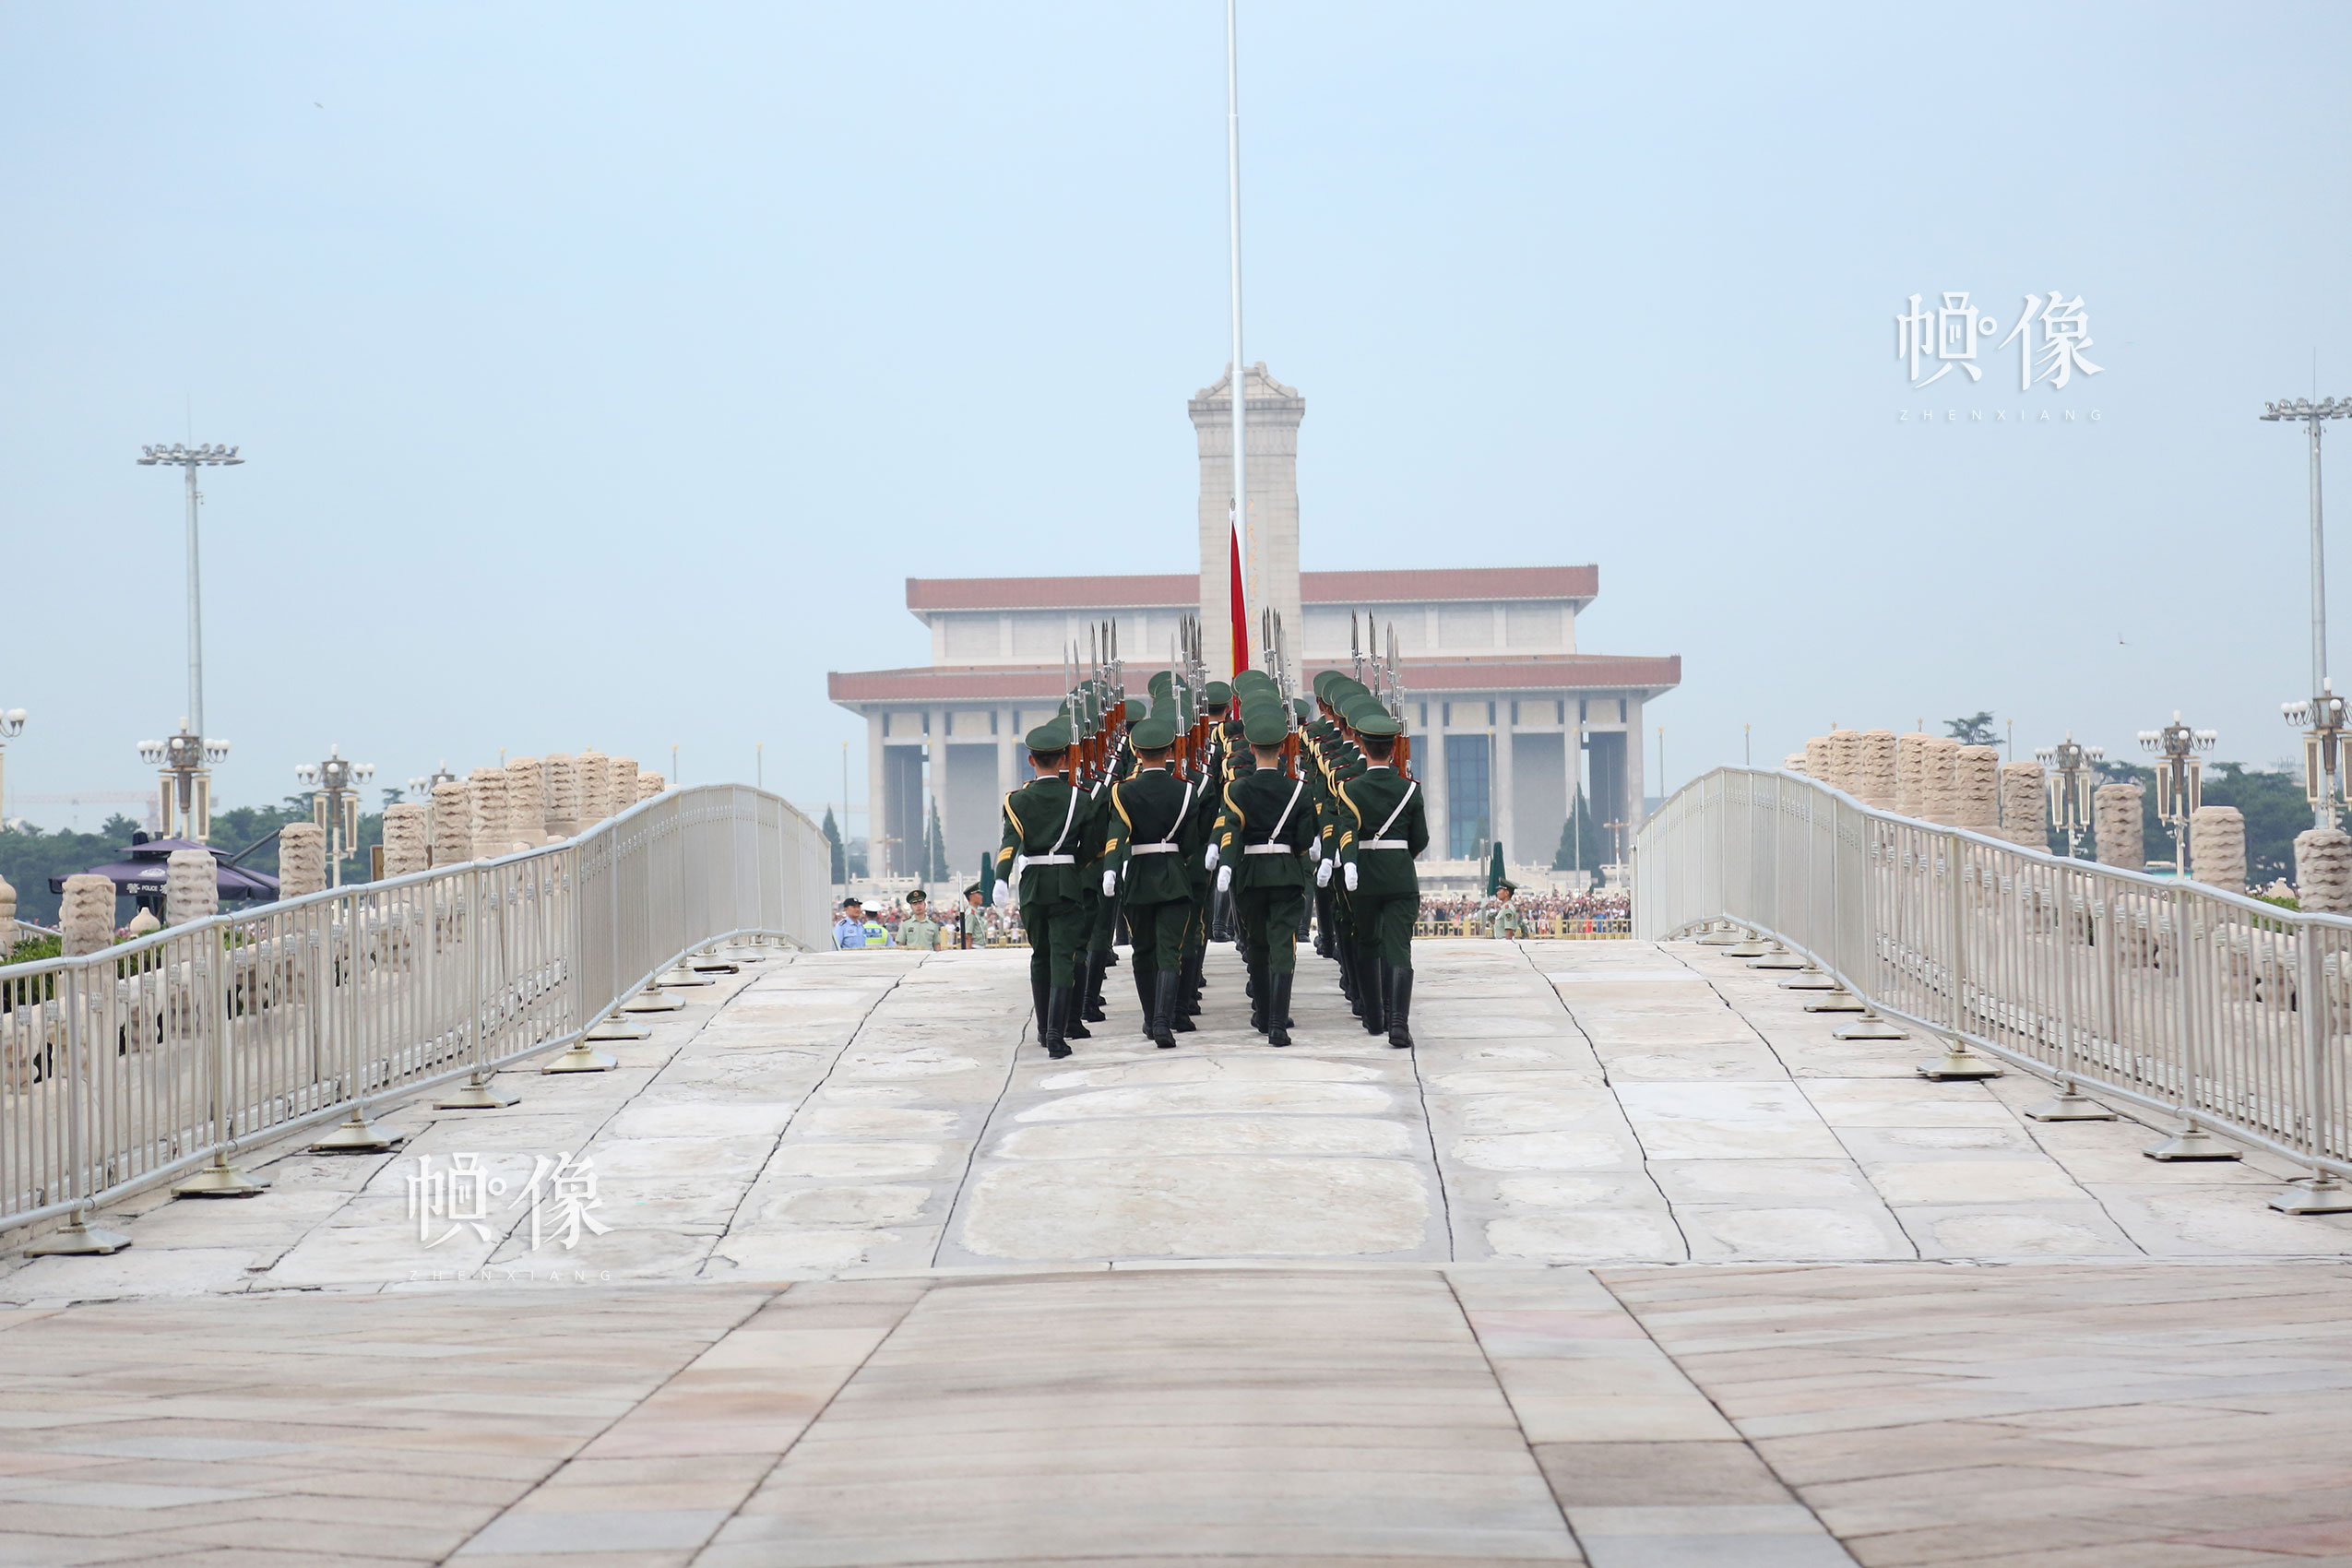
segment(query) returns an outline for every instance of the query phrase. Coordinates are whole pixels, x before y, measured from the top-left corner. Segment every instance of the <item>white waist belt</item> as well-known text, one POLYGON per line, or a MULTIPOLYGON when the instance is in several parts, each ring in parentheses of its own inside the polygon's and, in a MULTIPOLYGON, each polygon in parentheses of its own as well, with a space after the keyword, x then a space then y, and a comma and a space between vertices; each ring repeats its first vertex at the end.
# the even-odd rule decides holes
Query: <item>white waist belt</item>
POLYGON ((1360 841, 1356 847, 1360 850, 1406 850, 1409 849, 1408 842, 1402 840, 1369 839, 1360 841))
POLYGON ((1130 855, 1149 855, 1179 852, 1180 846, 1169 842, 1130 846, 1130 855))
POLYGON ((1077 857, 1071 854, 1049 854, 1026 857, 1026 865, 1029 867, 1075 864, 1077 857))
POLYGON ((1293 854, 1299 853, 1286 844, 1273 843, 1244 846, 1244 855, 1293 854))

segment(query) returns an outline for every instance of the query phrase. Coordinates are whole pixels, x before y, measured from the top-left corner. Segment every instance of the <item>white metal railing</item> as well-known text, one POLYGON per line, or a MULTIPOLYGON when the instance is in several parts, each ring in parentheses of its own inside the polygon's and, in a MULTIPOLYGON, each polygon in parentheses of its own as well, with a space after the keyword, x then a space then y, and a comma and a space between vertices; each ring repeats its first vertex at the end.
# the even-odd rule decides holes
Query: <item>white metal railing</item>
POLYGON ((719 939, 776 936, 813 948, 827 946, 829 849, 815 826, 782 798, 746 787, 719 785, 666 791, 561 845, 327 892, 170 930, 93 955, 0 967, 0 1229, 67 1215, 281 1134, 466 1073, 484 1071, 576 1039, 672 962, 719 939))
POLYGON ((1634 932, 1652 941, 1719 919, 1755 930, 1809 958, 1877 1009, 2028 1068, 2295 1159, 2328 1179, 2352 1175, 2346 1087, 2352 1069, 2352 919, 2302 914, 2205 886, 2049 855, 1960 829, 1895 816, 1798 775, 1725 767, 1692 782, 1666 802, 1637 837, 1634 932))

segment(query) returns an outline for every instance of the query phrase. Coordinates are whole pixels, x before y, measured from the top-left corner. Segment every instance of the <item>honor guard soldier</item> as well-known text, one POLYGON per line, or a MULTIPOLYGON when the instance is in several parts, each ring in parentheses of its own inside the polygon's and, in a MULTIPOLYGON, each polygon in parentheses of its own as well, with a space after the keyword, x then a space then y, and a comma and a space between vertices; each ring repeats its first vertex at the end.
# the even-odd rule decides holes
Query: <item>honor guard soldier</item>
POLYGON ((1491 939, 1524 940, 1528 934, 1526 917, 1515 901, 1515 885, 1506 880, 1498 883, 1496 889, 1497 905, 1490 916, 1487 935, 1491 939))
POLYGON ((1408 1026, 1413 979, 1411 939, 1420 902, 1415 858, 1428 846, 1428 831, 1419 781, 1404 777, 1394 765, 1396 740, 1403 728, 1395 718, 1372 706, 1355 709, 1350 720, 1364 755, 1364 772, 1337 786, 1343 809, 1339 865, 1358 943, 1359 976, 1375 985, 1392 1047, 1408 1050, 1413 1043, 1408 1026))
POLYGON ((1220 890, 1230 888, 1241 929, 1244 958, 1253 982, 1252 1027, 1265 1032, 1272 1046, 1288 1047, 1297 929, 1310 880, 1303 856, 1314 832, 1303 780, 1291 778, 1283 767, 1283 750, 1290 732, 1288 708, 1277 698, 1245 707, 1244 736, 1255 766, 1227 786, 1218 842, 1210 846, 1220 890))
POLYGON ((1004 830, 998 856, 1000 906, 1018 897, 1021 919, 1032 949, 1030 977, 1039 1039, 1050 1056, 1059 1059, 1071 1054, 1064 1038, 1078 1011, 1080 963, 1090 938, 1090 907, 1084 898, 1101 836, 1090 802, 1062 773, 1074 735, 1067 716, 1058 716, 1024 737, 1037 778, 1005 796, 1004 830))
POLYGON ((1137 770, 1111 789, 1111 815, 1102 883, 1103 895, 1122 899, 1132 941, 1136 987, 1149 1037, 1159 1049, 1174 1048, 1194 893, 1186 868, 1203 843, 1196 812, 1197 784, 1176 779, 1169 766, 1177 733, 1173 717, 1157 712, 1137 723, 1130 732, 1137 770))

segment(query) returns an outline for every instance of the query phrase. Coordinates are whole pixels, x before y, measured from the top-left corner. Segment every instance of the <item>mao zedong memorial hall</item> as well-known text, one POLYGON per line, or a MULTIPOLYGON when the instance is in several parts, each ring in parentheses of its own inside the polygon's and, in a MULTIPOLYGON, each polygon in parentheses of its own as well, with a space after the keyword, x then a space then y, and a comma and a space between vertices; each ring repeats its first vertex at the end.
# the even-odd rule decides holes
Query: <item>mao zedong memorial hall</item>
MULTIPOLYGON (((1470 862, 1500 840, 1514 865, 1550 866, 1581 769, 1587 805, 1607 843, 1637 830, 1644 799, 1644 706, 1680 683, 1679 657, 1605 655, 1579 649, 1576 619, 1600 592, 1598 565, 1301 571, 1296 456, 1306 400, 1255 364, 1248 373, 1249 488, 1266 603, 1281 611, 1306 668, 1349 667, 1351 626, 1362 647, 1392 627, 1408 671, 1406 721, 1438 841, 1431 859, 1470 862)), ((930 632, 931 662, 915 668, 832 673, 829 695, 867 720, 868 808, 878 875, 908 876, 922 872, 926 827, 934 810, 943 827, 950 866, 964 877, 996 843, 1002 797, 1023 778, 1021 737, 1067 695, 1066 659, 1075 644, 1083 659, 1091 627, 1113 622, 1131 669, 1165 665, 1182 619, 1195 615, 1212 640, 1211 665, 1228 657, 1230 372, 1189 400, 1200 452, 1199 571, 1194 574, 907 580, 907 608, 930 632)))

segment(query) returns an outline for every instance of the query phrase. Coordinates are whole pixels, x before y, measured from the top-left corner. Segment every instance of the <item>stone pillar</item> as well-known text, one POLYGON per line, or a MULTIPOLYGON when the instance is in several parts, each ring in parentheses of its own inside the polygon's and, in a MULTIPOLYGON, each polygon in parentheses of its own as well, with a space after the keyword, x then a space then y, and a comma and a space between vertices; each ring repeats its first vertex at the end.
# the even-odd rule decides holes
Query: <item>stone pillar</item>
MULTIPOLYGON (((1243 532, 1245 591, 1249 598, 1248 629, 1253 657, 1258 651, 1260 608, 1278 609, 1290 634, 1294 650, 1303 655, 1304 626, 1300 605, 1299 549, 1300 527, 1296 469, 1298 434, 1305 405, 1296 389, 1274 381, 1259 361, 1246 374, 1245 444, 1249 517, 1243 532)), ((1229 364, 1225 374, 1190 399, 1187 410, 1195 429, 1201 479, 1198 508, 1201 617, 1206 658, 1212 679, 1227 679, 1233 671, 1229 610, 1232 368, 1229 364)))
POLYGON ((508 828, 517 843, 526 847, 537 847, 546 841, 544 787, 544 771, 540 759, 529 757, 510 758, 506 765, 508 828))
POLYGON ((576 836, 580 827, 577 759, 569 754, 552 754, 544 759, 545 791, 543 803, 545 830, 552 838, 563 839, 576 836))
POLYGON ((1811 778, 1834 785, 1835 779, 1832 742, 1826 736, 1808 737, 1804 744, 1802 774, 1811 778))
POLYGON ((1954 826, 1990 835, 1997 833, 2000 822, 1999 749, 1989 745, 1959 746, 1954 753, 1954 826))
POLYGON ((1862 733, 1859 743, 1854 793, 1867 805, 1881 810, 1894 810, 1898 791, 1898 737, 1891 731, 1879 729, 1862 733))
POLYGON ((1443 703, 1434 699, 1429 704, 1432 724, 1426 735, 1417 742, 1412 765, 1414 773, 1423 781, 1424 810, 1431 838, 1430 859, 1451 859, 1450 824, 1450 792, 1445 760, 1443 703))
POLYGON ((217 862, 208 849, 190 849, 172 850, 167 859, 165 922, 175 927, 209 918, 219 911, 217 862))
POLYGON ((2234 893, 2244 893, 2246 872, 2245 826, 2242 814, 2236 807, 2201 806, 2192 814, 2189 828, 2192 873, 2199 881, 2222 890, 2234 893))
POLYGON ((280 831, 279 849, 280 898, 291 898, 321 891, 327 886, 327 830, 311 822, 289 825, 280 831))
POLYGON ((498 858, 510 851, 514 837, 508 824, 506 776, 502 767, 485 766, 471 769, 466 786, 469 813, 469 858, 478 861, 498 858))
POLYGON ((114 917, 117 891, 110 878, 93 873, 78 873, 65 879, 60 908, 60 924, 63 954, 68 957, 101 952, 113 944, 115 928, 114 917))
POLYGON ((1893 810, 1905 816, 1916 818, 1923 816, 1921 791, 1924 775, 1925 749, 1930 738, 1924 732, 1913 731, 1897 736, 1895 761, 1895 797, 1893 810))
POLYGON ((640 771, 636 776, 637 800, 641 801, 650 799, 663 791, 666 787, 665 777, 659 773, 640 771))
POLYGON ((383 838, 385 852, 385 873, 387 878, 406 875, 429 869, 431 862, 431 813, 422 803, 405 802, 387 806, 384 812, 383 838))
POLYGON ((2098 861, 2102 864, 2138 872, 2145 867, 2141 786, 2132 783, 2110 783, 2097 787, 2094 793, 2094 826, 2098 861))
POLYGON ((1514 766, 1513 742, 1508 699, 1497 699, 1496 724, 1492 727, 1490 749, 1490 820, 1494 842, 1503 844, 1507 864, 1515 849, 1520 852, 1522 863, 1527 863, 1525 846, 1517 845, 1514 791, 1514 766))
POLYGON ((432 861, 437 867, 463 864, 471 857, 471 803, 467 785, 452 780, 434 785, 432 791, 432 861))
POLYGON ((2026 849, 2048 850, 2046 778, 2038 762, 2020 761, 2004 764, 2000 769, 2001 814, 2001 835, 2009 841, 2026 849))
POLYGON ((2297 837, 2295 843, 2298 902, 2302 911, 2336 914, 2352 913, 2352 838, 2340 829, 2311 827, 2297 837))
POLYGON ((590 746, 575 758, 580 829, 587 830, 612 814, 610 766, 611 758, 590 746))
POLYGON ((635 759, 622 756, 611 757, 608 766, 608 796, 610 807, 608 814, 618 814, 633 806, 640 798, 638 790, 639 766, 635 759))
POLYGON ((0 877, 0 961, 6 961, 7 955, 12 953, 18 940, 18 924, 16 917, 17 897, 15 889, 4 877, 0 877))
POLYGON ((1852 730, 1834 728, 1828 737, 1830 775, 1827 780, 1835 789, 1858 797, 1857 778, 1860 752, 1860 735, 1852 730))

